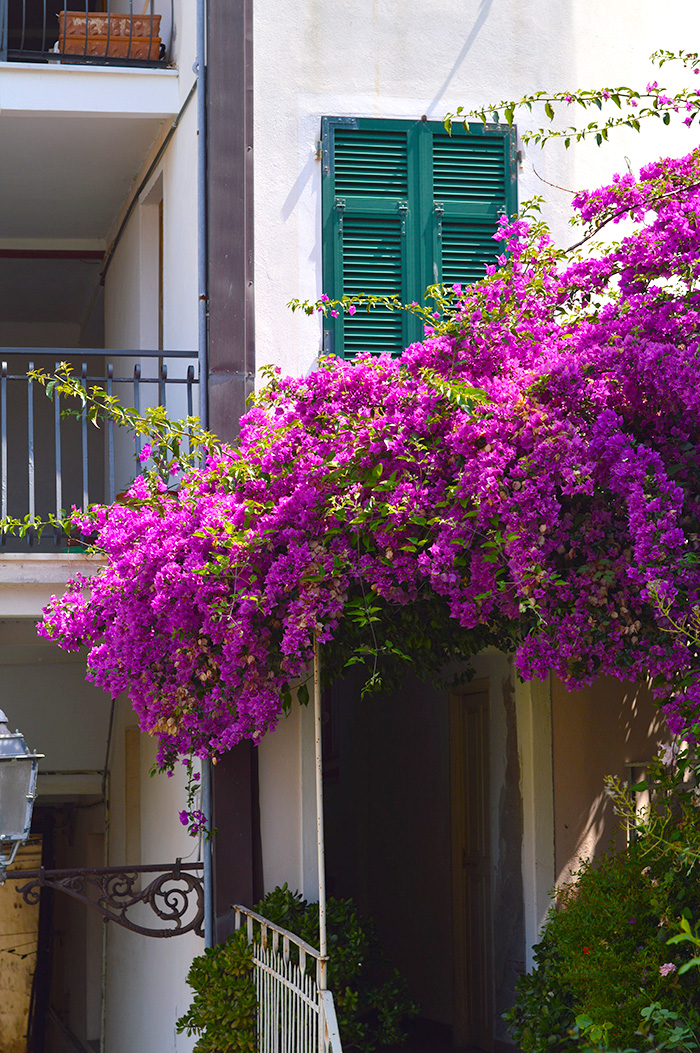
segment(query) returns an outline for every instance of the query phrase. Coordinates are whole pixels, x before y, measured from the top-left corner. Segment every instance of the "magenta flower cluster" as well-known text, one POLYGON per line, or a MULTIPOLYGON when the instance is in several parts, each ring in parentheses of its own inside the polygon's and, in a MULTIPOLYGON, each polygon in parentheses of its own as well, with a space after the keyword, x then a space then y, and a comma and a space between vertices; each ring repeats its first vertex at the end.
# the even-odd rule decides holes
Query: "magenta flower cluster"
POLYGON ((435 325, 434 335, 408 348, 399 359, 361 357, 352 364, 330 358, 304 379, 275 376, 243 421, 238 447, 212 451, 205 466, 186 477, 175 494, 149 476, 136 481, 126 504, 95 509, 85 523, 107 556, 106 567, 92 580, 79 579, 46 609, 41 632, 67 648, 89 645, 89 676, 112 695, 127 691, 145 730, 158 736, 164 766, 181 754, 224 752, 244 738, 257 740, 279 720, 284 692, 306 674, 315 631, 325 643, 342 632, 349 597, 374 597, 389 607, 409 604, 432 591, 466 631, 498 620, 513 625, 517 667, 525 679, 553 672, 569 685, 581 685, 604 673, 635 681, 651 677, 674 732, 692 725, 700 698, 697 651, 691 638, 671 628, 700 604, 700 291, 700 153, 658 163, 574 201, 585 223, 628 217, 637 225, 620 243, 571 262, 554 249, 544 226, 532 220, 503 221, 497 238, 507 241, 507 264, 471 287, 455 287, 454 311, 435 325), (473 388, 486 392, 486 402, 473 401, 473 388))

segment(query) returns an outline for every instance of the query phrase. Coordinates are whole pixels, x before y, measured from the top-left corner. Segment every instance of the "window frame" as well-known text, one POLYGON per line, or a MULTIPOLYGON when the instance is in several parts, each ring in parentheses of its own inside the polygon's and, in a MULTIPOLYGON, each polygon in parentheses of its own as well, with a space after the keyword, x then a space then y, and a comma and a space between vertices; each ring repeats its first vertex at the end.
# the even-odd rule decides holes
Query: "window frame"
MULTIPOLYGON (((426 286, 442 280, 443 266, 441 232, 445 219, 460 222, 460 217, 478 217, 479 210, 485 216, 495 209, 494 217, 504 211, 511 215, 517 211, 517 128, 506 124, 470 124, 468 133, 461 125, 453 125, 452 137, 468 136, 498 138, 503 142, 503 173, 505 196, 502 206, 493 202, 475 206, 459 201, 437 201, 434 192, 434 135, 447 135, 442 122, 422 119, 362 118, 343 116, 324 116, 321 123, 322 199, 322 291, 333 298, 342 299, 343 277, 342 229, 343 219, 335 206, 339 198, 335 191, 335 138, 338 130, 406 132, 408 196, 402 216, 405 240, 402 253, 402 297, 405 303, 413 299, 423 303, 426 286)), ((324 318, 323 353, 352 358, 344 352, 344 317, 333 318, 329 315, 324 318)), ((421 320, 405 312, 403 316, 401 348, 393 353, 398 354, 410 343, 421 339, 423 335, 421 320)), ((380 204, 366 203, 367 212, 382 211, 380 204)), ((363 214, 361 208, 353 210, 353 215, 363 214)))

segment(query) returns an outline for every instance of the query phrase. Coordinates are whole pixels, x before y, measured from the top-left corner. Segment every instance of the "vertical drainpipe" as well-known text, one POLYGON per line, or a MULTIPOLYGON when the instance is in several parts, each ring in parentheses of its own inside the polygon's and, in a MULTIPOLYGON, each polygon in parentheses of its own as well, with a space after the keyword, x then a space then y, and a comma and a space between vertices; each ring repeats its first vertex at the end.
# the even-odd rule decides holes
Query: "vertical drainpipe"
POLYGON ((198 281, 198 352, 199 374, 199 409, 198 414, 203 425, 208 427, 208 287, 207 264, 207 136, 206 119, 207 97, 206 64, 206 0, 197 0, 197 58, 194 66, 197 79, 197 231, 198 281))
MULTIPOLYGON (((206 123, 207 86, 206 77, 206 0, 197 0, 196 23, 196 42, 197 56, 194 68, 197 79, 197 253, 198 275, 198 366, 199 370, 198 403, 198 414, 204 427, 208 427, 208 314, 207 237, 207 146, 206 123)), ((214 926, 212 844, 210 836, 205 836, 202 845, 204 869, 203 875, 205 947, 212 947, 215 941, 214 926)), ((202 778, 201 782, 202 810, 207 818, 207 835, 211 832, 212 809, 212 780, 211 761, 205 757, 202 761, 202 778)))

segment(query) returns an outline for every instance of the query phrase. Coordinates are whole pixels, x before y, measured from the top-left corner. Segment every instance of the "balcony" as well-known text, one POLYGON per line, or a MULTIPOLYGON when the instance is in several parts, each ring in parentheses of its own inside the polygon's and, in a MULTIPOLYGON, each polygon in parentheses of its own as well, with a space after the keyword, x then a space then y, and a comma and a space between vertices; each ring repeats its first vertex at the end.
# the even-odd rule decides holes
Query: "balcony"
MULTIPOLYGON (((149 405, 162 405, 174 419, 197 414, 198 384, 196 353, 187 351, 79 350, 31 348, 0 348, 0 514, 20 519, 37 517, 45 523, 50 516, 61 517, 65 511, 95 503, 110 503, 139 474, 141 441, 108 422, 95 429, 74 400, 49 399, 41 386, 27 377, 28 369, 39 368, 52 374, 60 361, 69 362, 84 387, 98 384, 124 404, 142 411, 149 405)), ((23 539, 6 533, 0 537, 3 552, 66 550, 69 541, 60 529, 49 529, 40 536, 30 528, 23 539)))
POLYGON ((68 4, 67 0, 0 0, 0 61, 155 67, 168 65, 173 25, 173 0, 161 0, 157 6, 153 0, 113 0, 79 0, 68 4), (156 10, 164 4, 168 6, 167 12, 156 10))

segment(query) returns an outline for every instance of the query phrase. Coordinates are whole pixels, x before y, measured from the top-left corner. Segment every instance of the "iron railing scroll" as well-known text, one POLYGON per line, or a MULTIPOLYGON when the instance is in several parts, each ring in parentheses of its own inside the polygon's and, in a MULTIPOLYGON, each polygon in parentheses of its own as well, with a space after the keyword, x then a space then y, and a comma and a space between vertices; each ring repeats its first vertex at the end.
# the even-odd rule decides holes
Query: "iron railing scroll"
POLYGON ((149 67, 167 66, 173 27, 174 0, 128 0, 128 4, 114 0, 27 0, 0 0, 0 61, 71 63, 149 67))
POLYGON ((235 926, 237 930, 245 927, 253 953, 253 967, 258 1006, 257 1031, 257 1053, 342 1053, 332 993, 324 988, 325 960, 316 949, 289 931, 275 925, 260 915, 240 905, 234 905, 235 926))
POLYGON ((203 863, 182 863, 179 859, 173 864, 87 869, 20 871, 8 871, 8 878, 25 882, 16 888, 27 904, 38 904, 42 888, 63 892, 100 913, 104 919, 136 933, 157 938, 168 938, 191 932, 203 937, 204 903, 202 876, 203 863), (158 922, 145 924, 144 908, 156 915, 158 922), (143 886, 144 878, 151 879, 143 886))

